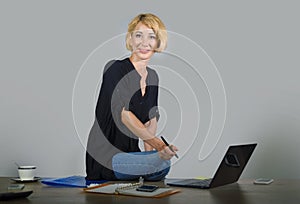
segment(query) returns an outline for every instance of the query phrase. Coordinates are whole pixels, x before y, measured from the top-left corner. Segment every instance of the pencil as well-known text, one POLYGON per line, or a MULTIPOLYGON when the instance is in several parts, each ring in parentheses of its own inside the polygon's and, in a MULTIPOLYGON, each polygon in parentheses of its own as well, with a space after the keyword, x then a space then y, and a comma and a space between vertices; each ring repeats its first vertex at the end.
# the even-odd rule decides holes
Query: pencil
POLYGON ((175 157, 178 158, 179 158, 175 151, 173 149, 164 138, 165 137, 161 136, 162 141, 164 142, 167 147, 168 145, 168 147, 171 151, 175 153, 175 157))

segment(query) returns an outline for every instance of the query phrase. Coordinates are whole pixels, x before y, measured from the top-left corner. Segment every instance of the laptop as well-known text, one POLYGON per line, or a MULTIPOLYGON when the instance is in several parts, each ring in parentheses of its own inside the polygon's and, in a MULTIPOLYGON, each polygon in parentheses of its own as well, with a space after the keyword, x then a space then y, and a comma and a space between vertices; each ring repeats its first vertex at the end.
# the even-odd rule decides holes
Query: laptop
POLYGON ((228 184, 235 183, 240 177, 254 150, 258 143, 252 143, 254 144, 233 145, 229 146, 229 147, 213 177, 208 179, 166 179, 166 184, 172 186, 188 187, 195 188, 207 189, 225 185, 228 184))

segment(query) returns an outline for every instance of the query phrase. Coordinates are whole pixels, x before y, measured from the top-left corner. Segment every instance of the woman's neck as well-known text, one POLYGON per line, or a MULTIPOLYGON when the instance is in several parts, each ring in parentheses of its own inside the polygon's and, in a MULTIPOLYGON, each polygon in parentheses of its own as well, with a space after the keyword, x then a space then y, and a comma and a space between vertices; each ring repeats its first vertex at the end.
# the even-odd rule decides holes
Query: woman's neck
POLYGON ((142 76, 146 74, 147 74, 147 68, 146 70, 149 60, 144 60, 136 59, 132 56, 129 58, 131 62, 134 66, 137 72, 142 76))

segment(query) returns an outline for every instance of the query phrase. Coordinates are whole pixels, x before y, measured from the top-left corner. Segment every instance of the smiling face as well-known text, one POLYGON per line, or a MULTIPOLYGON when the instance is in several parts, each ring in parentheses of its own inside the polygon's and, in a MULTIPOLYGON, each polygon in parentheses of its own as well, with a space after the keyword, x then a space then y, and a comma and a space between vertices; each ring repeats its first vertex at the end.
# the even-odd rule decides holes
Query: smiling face
POLYGON ((157 37, 153 30, 145 25, 141 22, 139 22, 132 33, 131 34, 129 43, 132 48, 132 57, 133 57, 140 60, 149 60, 152 56, 154 54, 155 50, 157 47, 157 37))

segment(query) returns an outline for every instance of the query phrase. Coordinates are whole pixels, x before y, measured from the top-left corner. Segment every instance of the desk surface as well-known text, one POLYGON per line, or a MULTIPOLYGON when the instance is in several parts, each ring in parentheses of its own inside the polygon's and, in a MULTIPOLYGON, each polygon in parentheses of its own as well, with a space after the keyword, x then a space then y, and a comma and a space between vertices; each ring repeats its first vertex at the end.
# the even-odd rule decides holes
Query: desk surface
MULTIPOLYGON (((84 193, 81 188, 75 188, 55 187, 44 185, 39 182, 25 183, 25 188, 22 190, 31 190, 35 191, 27 199, 19 199, 7 201, 7 203, 47 203, 51 204, 56 203, 103 203, 107 204, 112 203, 124 203, 133 204, 138 203, 147 204, 151 203, 160 204, 184 204, 203 203, 207 204, 226 203, 251 204, 255 203, 259 204, 264 203, 277 204, 281 203, 291 204, 300 202, 300 180, 275 180, 271 185, 254 185, 252 180, 241 180, 237 183, 206 190, 187 188, 181 188, 181 192, 170 196, 158 199, 143 198, 137 197, 108 195, 84 193)), ((5 192, 10 184, 15 183, 8 178, 0 178, 0 192, 5 192)), ((157 183, 157 185, 164 186, 163 182, 157 183)))

